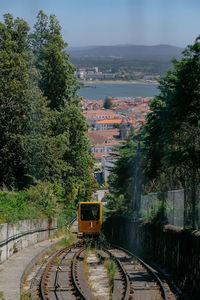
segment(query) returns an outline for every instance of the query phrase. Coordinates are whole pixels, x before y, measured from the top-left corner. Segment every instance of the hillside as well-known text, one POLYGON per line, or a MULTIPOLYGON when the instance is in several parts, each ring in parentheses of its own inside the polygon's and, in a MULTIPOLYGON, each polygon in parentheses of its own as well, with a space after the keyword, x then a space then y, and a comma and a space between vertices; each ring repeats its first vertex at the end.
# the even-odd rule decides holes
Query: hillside
POLYGON ((153 59, 160 57, 172 59, 173 57, 180 58, 181 56, 182 48, 166 45, 145 46, 139 45, 118 45, 116 46, 107 46, 75 47, 69 47, 67 50, 71 57, 83 57, 87 58, 92 57, 101 57, 120 58, 124 59, 128 58, 137 59, 146 58, 153 59))
POLYGON ((112 73, 116 74, 116 79, 130 80, 131 79, 141 79, 148 75, 155 76, 159 76, 164 74, 173 66, 171 62, 173 58, 180 59, 182 55, 182 49, 177 47, 167 45, 145 46, 129 45, 120 45, 116 46, 100 46, 78 47, 72 47, 67 48, 67 51, 70 55, 70 60, 78 69, 82 68, 91 69, 98 66, 99 72, 112 73))

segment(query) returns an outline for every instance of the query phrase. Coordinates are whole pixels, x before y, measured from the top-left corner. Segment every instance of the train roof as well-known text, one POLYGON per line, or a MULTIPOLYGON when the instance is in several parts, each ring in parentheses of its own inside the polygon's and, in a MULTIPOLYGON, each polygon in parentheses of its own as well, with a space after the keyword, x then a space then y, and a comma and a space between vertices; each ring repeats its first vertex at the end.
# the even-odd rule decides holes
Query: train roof
POLYGON ((103 204, 100 202, 79 202, 79 204, 103 204))

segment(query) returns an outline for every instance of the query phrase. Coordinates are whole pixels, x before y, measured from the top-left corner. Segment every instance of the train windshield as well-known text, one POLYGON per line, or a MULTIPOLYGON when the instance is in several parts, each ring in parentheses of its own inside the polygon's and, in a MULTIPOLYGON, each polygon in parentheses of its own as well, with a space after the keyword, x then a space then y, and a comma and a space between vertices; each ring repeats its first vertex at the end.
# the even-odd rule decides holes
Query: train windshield
POLYGON ((97 204, 81 204, 81 220, 84 221, 88 221, 99 220, 100 212, 100 206, 97 204))

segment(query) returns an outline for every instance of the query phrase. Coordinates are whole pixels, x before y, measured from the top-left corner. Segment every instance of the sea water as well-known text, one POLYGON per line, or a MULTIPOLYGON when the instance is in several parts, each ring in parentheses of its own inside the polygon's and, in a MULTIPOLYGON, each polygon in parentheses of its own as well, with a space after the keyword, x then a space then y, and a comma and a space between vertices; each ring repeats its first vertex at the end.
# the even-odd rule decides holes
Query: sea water
POLYGON ((159 85, 149 84, 142 84, 120 83, 101 83, 97 82, 99 83, 85 83, 85 86, 80 88, 77 93, 84 99, 90 99, 97 100, 104 99, 108 96, 113 97, 127 97, 134 98, 138 96, 145 97, 153 97, 159 93, 158 86, 159 85))

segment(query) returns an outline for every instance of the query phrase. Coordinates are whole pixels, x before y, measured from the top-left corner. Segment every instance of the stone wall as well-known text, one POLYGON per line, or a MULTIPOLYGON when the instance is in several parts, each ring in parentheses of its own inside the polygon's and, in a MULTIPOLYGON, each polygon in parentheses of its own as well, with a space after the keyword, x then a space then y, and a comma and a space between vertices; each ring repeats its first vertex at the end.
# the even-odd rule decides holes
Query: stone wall
POLYGON ((16 224, 10 224, 8 223, 4 224, 0 224, 0 263, 1 263, 10 257, 14 253, 19 251, 27 247, 43 240, 47 239, 53 235, 57 227, 57 219, 51 221, 50 223, 48 219, 40 219, 36 220, 26 220, 20 221, 16 224))
POLYGON ((141 257, 155 262, 160 266, 164 268, 167 272, 171 274, 174 280, 179 287, 189 295, 189 299, 199 299, 200 289, 200 231, 192 231, 186 230, 170 225, 163 226, 156 224, 145 224, 140 221, 135 221, 131 218, 119 217, 113 217, 106 221, 103 228, 105 234, 108 240, 125 248, 141 257))

